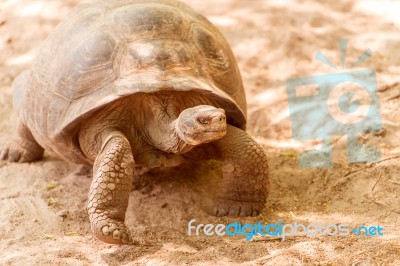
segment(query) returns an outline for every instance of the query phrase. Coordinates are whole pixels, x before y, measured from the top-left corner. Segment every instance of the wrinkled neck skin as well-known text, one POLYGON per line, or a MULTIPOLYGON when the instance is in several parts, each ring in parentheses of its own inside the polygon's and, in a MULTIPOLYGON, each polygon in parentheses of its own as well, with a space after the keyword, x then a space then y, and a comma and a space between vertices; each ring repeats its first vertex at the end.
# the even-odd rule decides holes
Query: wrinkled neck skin
POLYGON ((144 126, 145 130, 144 135, 146 135, 149 143, 153 146, 165 152, 181 154, 189 151, 195 147, 186 143, 179 137, 177 130, 177 124, 180 111, 176 107, 175 99, 171 96, 166 95, 162 97, 152 97, 148 99, 149 102, 145 105, 149 106, 151 111, 144 114, 147 119, 147 122, 144 126))

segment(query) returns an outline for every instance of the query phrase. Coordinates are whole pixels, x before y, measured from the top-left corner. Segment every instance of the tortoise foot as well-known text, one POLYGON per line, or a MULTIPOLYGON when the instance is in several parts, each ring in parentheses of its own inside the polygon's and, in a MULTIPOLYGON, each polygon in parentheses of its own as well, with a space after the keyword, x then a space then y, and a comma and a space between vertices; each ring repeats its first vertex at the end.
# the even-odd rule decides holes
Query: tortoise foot
POLYGON ((124 223, 119 221, 108 218, 105 216, 99 216, 97 220, 92 225, 92 230, 96 237, 100 240, 107 243, 114 244, 132 244, 132 239, 127 228, 124 223))
POLYGON ((260 214, 263 208, 264 203, 258 202, 250 202, 242 201, 226 200, 220 199, 216 201, 212 210, 212 214, 219 217, 224 216, 239 217, 256 216, 260 214))
POLYGON ((4 145, 0 152, 0 160, 4 161, 15 162, 30 162, 38 160, 42 158, 44 150, 40 147, 31 147, 34 145, 24 145, 17 141, 10 141, 10 142, 4 145))

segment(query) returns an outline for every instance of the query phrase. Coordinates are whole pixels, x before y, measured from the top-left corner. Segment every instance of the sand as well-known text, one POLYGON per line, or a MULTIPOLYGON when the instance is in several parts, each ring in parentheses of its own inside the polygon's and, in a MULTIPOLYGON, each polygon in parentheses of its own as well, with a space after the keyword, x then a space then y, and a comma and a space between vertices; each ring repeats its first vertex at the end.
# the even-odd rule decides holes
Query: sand
MULTIPOLYGON (((270 163, 271 192, 265 209, 260 216, 249 218, 218 218, 208 215, 201 206, 217 189, 219 177, 216 163, 199 164, 195 171, 192 167, 153 171, 136 178, 127 213, 127 223, 135 242, 132 246, 108 245, 97 240, 91 235, 85 207, 91 178, 76 174, 79 166, 64 162, 46 153, 43 161, 21 164, 0 162, 0 265, 170 265, 185 264, 208 265, 345 265, 400 264, 400 168, 398 155, 400 151, 399 117, 400 91, 399 79, 400 69, 400 22, 396 13, 400 6, 397 1, 337 1, 187 0, 186 2, 217 25, 229 41, 236 56, 242 73, 248 100, 248 131, 264 148, 270 163), (289 115, 286 79, 338 72, 313 58, 321 50, 335 65, 340 65, 340 53, 338 43, 341 38, 348 39, 346 70, 368 47, 372 52, 372 57, 359 65, 358 69, 369 68, 376 71, 384 131, 362 134, 360 141, 378 147, 382 153, 382 162, 348 164, 346 137, 334 137, 333 142, 333 167, 328 169, 305 169, 298 166, 299 153, 316 142, 301 143, 293 140, 289 115), (274 223, 333 224, 348 223, 351 227, 378 225, 384 228, 384 236, 304 236, 290 237, 284 241, 269 237, 257 237, 247 242, 244 237, 188 236, 187 225, 192 218, 198 223, 226 224, 238 221, 242 223, 274 223)), ((30 66, 43 40, 80 0, 3 0, 0 5, 0 143, 4 143, 14 135, 17 119, 12 107, 11 81, 23 70, 30 66)))

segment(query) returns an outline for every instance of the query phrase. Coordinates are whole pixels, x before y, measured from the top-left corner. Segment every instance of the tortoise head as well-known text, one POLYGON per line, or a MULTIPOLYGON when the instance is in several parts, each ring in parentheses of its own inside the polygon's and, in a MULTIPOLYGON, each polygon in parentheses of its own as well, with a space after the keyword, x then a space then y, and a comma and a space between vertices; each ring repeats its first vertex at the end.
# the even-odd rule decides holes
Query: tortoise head
POLYGON ((200 144, 210 142, 219 139, 226 135, 227 126, 225 112, 223 109, 212 106, 206 105, 200 105, 195 107, 194 107, 183 110, 180 114, 176 122, 175 127, 176 132, 180 138, 187 144, 195 146, 200 144))

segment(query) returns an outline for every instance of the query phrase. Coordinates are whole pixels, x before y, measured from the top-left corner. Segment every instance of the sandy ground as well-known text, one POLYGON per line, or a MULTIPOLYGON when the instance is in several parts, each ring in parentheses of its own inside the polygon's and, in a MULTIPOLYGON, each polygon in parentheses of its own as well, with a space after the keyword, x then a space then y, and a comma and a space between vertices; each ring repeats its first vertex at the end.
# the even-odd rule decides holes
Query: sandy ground
MULTIPOLYGON (((0 265, 164 265, 188 264, 207 265, 227 264, 268 265, 374 265, 400 265, 400 168, 398 155, 400 151, 399 117, 400 87, 399 82, 400 64, 400 22, 397 15, 400 5, 394 1, 337 1, 187 0, 188 4, 206 16, 220 28, 232 46, 241 70, 248 97, 249 115, 248 132, 262 144, 270 161, 271 192, 264 212, 258 217, 239 219, 241 223, 275 223, 279 221, 321 225, 347 223, 353 227, 364 225, 379 225, 384 228, 384 236, 337 236, 293 237, 283 241, 273 238, 259 237, 247 242, 243 237, 187 236, 187 222, 194 218, 197 223, 227 224, 238 219, 211 217, 202 210, 201 204, 214 188, 214 181, 219 179, 216 165, 211 163, 200 165, 194 171, 192 167, 151 172, 137 178, 130 199, 126 220, 135 242, 133 246, 116 246, 102 243, 92 237, 85 208, 91 178, 75 174, 78 165, 69 164, 47 154, 43 161, 24 164, 0 163, 0 265), (346 137, 334 138, 333 169, 306 169, 298 167, 298 156, 307 146, 292 139, 285 83, 285 79, 336 72, 313 58, 319 49, 335 64, 340 65, 339 38, 348 38, 347 61, 353 63, 367 48, 371 49, 373 56, 358 67, 376 69, 384 131, 376 134, 363 134, 361 141, 378 147, 382 153, 382 161, 374 164, 348 164, 346 157, 346 137)), ((80 0, 0 0, 0 143, 4 143, 13 136, 17 119, 12 109, 11 82, 23 70, 29 67, 43 40, 80 0)))

